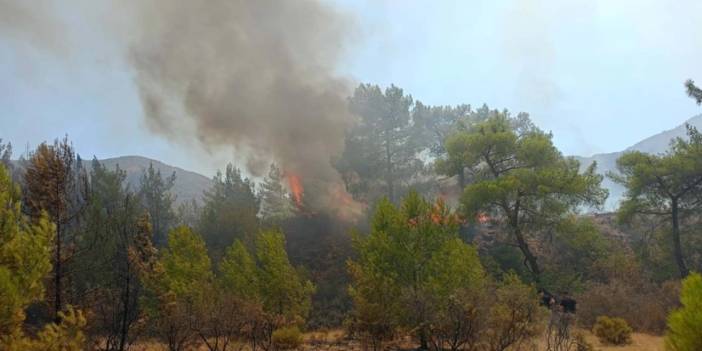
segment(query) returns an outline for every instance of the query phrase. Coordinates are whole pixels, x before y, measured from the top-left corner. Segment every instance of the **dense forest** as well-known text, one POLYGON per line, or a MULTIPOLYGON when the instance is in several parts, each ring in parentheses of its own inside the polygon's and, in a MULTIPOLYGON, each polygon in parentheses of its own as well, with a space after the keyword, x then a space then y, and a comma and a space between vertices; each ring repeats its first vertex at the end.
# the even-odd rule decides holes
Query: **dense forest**
MULTIPOLYGON (((177 203, 172 190, 176 174, 162 174, 152 166, 144 170, 138 186, 130 186, 121 167, 108 168, 97 159, 84 160, 67 137, 44 143, 14 159, 11 143, 0 143, 0 350, 281 350, 285 349, 366 350, 401 349, 444 350, 593 350, 583 331, 596 335, 605 344, 631 343, 631 332, 663 335, 668 350, 689 351, 702 350, 702 275, 702 237, 699 232, 702 207, 702 134, 692 126, 662 154, 625 152, 607 177, 627 189, 616 213, 600 211, 608 195, 594 164, 585 166, 555 148, 551 133, 539 129, 525 113, 466 105, 429 107, 399 88, 360 84, 348 100, 348 111, 359 118, 346 132, 343 152, 328 160, 343 180, 343 190, 320 196, 328 189, 273 162, 266 177, 250 178, 232 163, 216 174, 202 199, 177 203)), ((702 104, 702 91, 689 80, 688 95, 702 104)))

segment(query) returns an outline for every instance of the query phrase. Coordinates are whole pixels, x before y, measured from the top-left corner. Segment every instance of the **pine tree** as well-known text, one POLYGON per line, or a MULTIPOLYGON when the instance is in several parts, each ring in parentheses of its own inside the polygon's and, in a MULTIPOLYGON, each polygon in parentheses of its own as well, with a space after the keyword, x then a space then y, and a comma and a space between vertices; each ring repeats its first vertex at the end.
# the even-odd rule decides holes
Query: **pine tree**
POLYGON ((54 238, 55 228, 46 214, 40 215, 39 219, 33 223, 21 213, 21 202, 19 188, 11 181, 8 173, 4 166, 0 165, 0 234, 0 290, 0 335, 15 335, 21 331, 21 326, 24 319, 24 308, 33 302, 43 299, 44 289, 42 281, 51 269, 51 242, 54 238))
POLYGON ((268 175, 264 180, 259 191, 260 205, 260 209, 259 216, 265 221, 273 223, 278 223, 283 220, 292 216, 294 209, 291 199, 287 191, 281 182, 281 174, 280 170, 275 164, 271 164, 268 175))
POLYGON ((551 135, 536 128, 524 114, 514 118, 505 113, 498 113, 481 122, 473 125, 448 137, 446 141, 447 158, 453 171, 466 171, 473 181, 465 187, 461 201, 466 218, 473 220, 485 214, 503 223, 512 243, 518 247, 534 280, 539 281, 542 270, 532 243, 542 241, 539 235, 545 229, 555 225, 582 206, 598 206, 602 204, 608 192, 600 187, 602 177, 596 173, 594 164, 581 173, 579 162, 575 159, 563 157, 553 144, 551 135))
POLYGON ((695 100, 696 100, 697 104, 702 104, 702 89, 696 86, 692 80, 687 80, 685 84, 687 91, 688 95, 695 100))
POLYGON ((0 349, 11 351, 33 351, 59 349, 67 351, 78 351, 83 349, 85 339, 82 330, 86 322, 81 312, 69 306, 66 310, 58 312, 62 324, 49 324, 37 334, 36 338, 30 338, 24 335, 22 327, 25 317, 25 310, 31 303, 42 301, 44 292, 43 278, 51 271, 51 243, 55 234, 55 227, 44 212, 38 218, 32 221, 21 213, 20 189, 10 180, 9 172, 0 164, 0 349))
POLYGON ((682 307, 672 312, 668 318, 668 330, 665 337, 666 349, 672 351, 685 351, 702 350, 702 276, 698 273, 693 273, 683 280, 681 294, 680 298, 682 307))
POLYGON ((219 266, 221 285, 223 289, 227 290, 233 295, 248 301, 256 301, 260 299, 260 289, 258 279, 259 274, 255 259, 240 240, 236 240, 233 245, 228 248, 219 266))
POLYGON ((420 148, 418 141, 418 131, 411 117, 410 110, 414 100, 401 89, 393 85, 383 91, 378 85, 360 84, 349 101, 351 111, 360 117, 360 121, 347 133, 345 149, 341 159, 337 163, 337 167, 347 180, 347 187, 357 197, 369 197, 370 202, 384 193, 391 201, 395 201, 423 165, 417 155, 420 148))
POLYGON ((0 137, 0 164, 4 165, 10 174, 12 174, 13 166, 11 161, 12 153, 12 147, 11 143, 2 144, 2 140, 0 137))
POLYGON ((84 239, 92 248, 78 258, 76 264, 82 268, 75 274, 74 283, 81 294, 81 300, 88 302, 95 317, 91 324, 91 334, 98 334, 104 338, 105 350, 125 350, 134 339, 133 326, 141 316, 138 304, 141 292, 141 288, 136 267, 129 258, 129 249, 138 244, 139 237, 147 228, 142 227, 142 209, 138 199, 125 185, 126 173, 118 167, 114 170, 109 170, 95 158, 90 172, 91 190, 83 226, 85 230, 84 239))
POLYGON ((58 313, 62 311, 71 290, 67 283, 71 278, 74 268, 71 264, 84 248, 79 246, 81 240, 78 226, 87 204, 88 184, 87 176, 79 158, 75 154, 72 146, 65 137, 62 141, 56 140, 53 145, 41 144, 30 157, 24 177, 26 208, 34 219, 40 218, 42 213, 46 212, 56 227, 56 234, 53 241, 53 272, 51 280, 52 299, 55 320, 59 321, 58 313))
POLYGON ((627 152, 617 160, 618 174, 609 174, 613 180, 625 186, 627 190, 624 201, 620 204, 619 215, 620 220, 629 221, 638 215, 663 217, 668 220, 670 224, 672 253, 681 278, 685 277, 689 272, 684 255, 681 234, 684 228, 683 219, 689 214, 699 210, 701 206, 698 200, 701 193, 702 179, 702 135, 694 127, 688 126, 688 139, 679 138, 672 142, 672 149, 664 155, 651 155, 636 151, 627 152))
POLYGON ((209 251, 216 262, 221 258, 226 248, 230 246, 236 239, 242 240, 248 245, 252 245, 253 237, 258 230, 259 222, 257 215, 259 208, 258 200, 255 194, 253 182, 242 177, 241 172, 230 164, 226 168, 225 173, 218 172, 214 179, 212 188, 205 193, 204 203, 201 216, 197 227, 199 232, 203 235, 209 251))
POLYGON ((261 232, 256 238, 256 256, 260 269, 258 275, 258 281, 260 288, 260 294, 264 309, 268 313, 284 317, 287 321, 293 321, 299 318, 304 320, 309 312, 311 305, 311 296, 314 291, 314 286, 310 281, 303 278, 290 263, 285 248, 285 240, 283 234, 278 231, 272 230, 261 232))
MULTIPOLYGON (((380 348, 382 339, 392 336, 396 328, 403 327, 414 331, 422 347, 426 349, 430 341, 447 346, 440 335, 447 336, 467 320, 452 318, 451 310, 459 306, 451 302, 453 298, 465 293, 473 286, 481 290, 485 283, 484 273, 475 249, 458 239, 458 218, 440 201, 434 204, 427 202, 415 192, 410 192, 397 209, 387 198, 380 201, 372 220, 371 233, 367 236, 355 236, 355 246, 359 257, 348 264, 353 281, 349 290, 354 303, 353 319, 355 328, 369 337, 375 349, 380 348)), ((461 340, 474 337, 462 332, 451 336, 461 340)))
POLYGON ((144 299, 144 308, 146 313, 151 319, 154 329, 167 345, 170 351, 179 351, 193 344, 194 340, 193 324, 200 309, 207 304, 207 297, 214 279, 210 260, 204 242, 200 236, 187 227, 181 226, 172 229, 169 233, 167 245, 156 260, 153 254, 154 250, 148 244, 148 240, 143 241, 146 245, 136 246, 131 251, 131 259, 137 262, 140 268, 142 281, 147 290, 144 299))
POLYGON ((142 175, 138 194, 144 207, 148 212, 151 220, 154 236, 154 244, 158 247, 165 245, 166 235, 171 227, 174 223, 175 217, 173 210, 173 205, 176 197, 170 192, 175 183, 176 177, 175 172, 165 178, 161 175, 161 172, 153 167, 153 163, 150 163, 149 168, 145 170, 142 175))

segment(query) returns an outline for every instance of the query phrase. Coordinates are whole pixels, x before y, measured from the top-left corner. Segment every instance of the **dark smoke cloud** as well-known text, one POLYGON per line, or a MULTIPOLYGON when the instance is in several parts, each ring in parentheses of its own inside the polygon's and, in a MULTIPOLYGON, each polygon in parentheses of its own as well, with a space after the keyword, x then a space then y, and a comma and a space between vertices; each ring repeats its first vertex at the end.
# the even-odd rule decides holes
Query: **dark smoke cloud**
POLYGON ((231 145, 240 153, 244 153, 248 170, 255 175, 262 175, 270 161, 275 161, 286 171, 299 175, 306 187, 313 183, 324 196, 311 199, 311 191, 306 192, 307 202, 316 207, 329 204, 342 182, 329 161, 343 151, 344 131, 352 120, 346 105, 349 83, 335 74, 336 64, 348 38, 351 22, 333 9, 316 1, 282 0, 230 1, 157 0, 136 3, 136 21, 129 48, 129 60, 136 72, 136 79, 148 124, 153 131, 188 141, 188 136, 195 136, 198 141, 211 148, 231 145))

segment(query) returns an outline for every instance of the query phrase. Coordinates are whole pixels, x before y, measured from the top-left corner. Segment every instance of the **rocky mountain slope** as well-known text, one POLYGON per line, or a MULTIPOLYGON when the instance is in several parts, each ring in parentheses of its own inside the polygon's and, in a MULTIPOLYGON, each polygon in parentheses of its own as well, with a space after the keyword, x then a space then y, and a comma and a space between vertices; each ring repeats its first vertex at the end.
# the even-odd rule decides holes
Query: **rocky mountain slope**
POLYGON ((126 171, 127 176, 126 180, 132 189, 138 189, 142 175, 151 163, 157 171, 158 169, 164 178, 169 176, 175 171, 176 179, 172 191, 176 196, 176 204, 188 201, 194 200, 201 202, 204 191, 209 189, 212 184, 212 180, 200 174, 163 163, 159 161, 139 156, 124 156, 112 158, 104 159, 99 161, 110 169, 114 169, 118 164, 121 169, 126 171))
MULTIPOLYGON (((698 115, 691 118, 684 123, 672 129, 656 134, 641 141, 631 146, 624 150, 617 152, 598 154, 588 157, 583 157, 575 156, 581 163, 582 169, 588 166, 593 162, 597 162, 597 167, 598 173, 606 175, 609 171, 616 172, 616 161, 624 152, 631 151, 638 151, 655 154, 665 152, 669 147, 670 143, 674 138, 686 136, 686 129, 685 124, 689 124, 697 128, 702 130, 702 115, 698 115)), ((605 206, 605 210, 615 210, 624 193, 624 188, 613 182, 609 178, 605 178, 603 185, 610 190, 610 195, 605 206)))

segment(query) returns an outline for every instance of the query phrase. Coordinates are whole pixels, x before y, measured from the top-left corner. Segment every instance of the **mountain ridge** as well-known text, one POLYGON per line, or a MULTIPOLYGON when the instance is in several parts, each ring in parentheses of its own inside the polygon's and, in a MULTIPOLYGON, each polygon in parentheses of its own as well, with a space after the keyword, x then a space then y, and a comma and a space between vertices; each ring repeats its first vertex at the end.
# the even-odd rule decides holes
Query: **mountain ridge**
POLYGON ((626 152, 631 151, 638 151, 647 153, 658 154, 666 152, 669 149, 670 143, 674 138, 686 136, 686 125, 688 124, 702 130, 702 114, 698 114, 690 118, 683 123, 671 129, 663 131, 648 137, 623 150, 606 153, 601 153, 586 157, 574 155, 573 157, 579 161, 582 169, 590 166, 593 162, 597 162, 597 172, 605 176, 603 182, 603 186, 609 190, 610 194, 605 204, 604 209, 608 211, 615 210, 619 202, 624 195, 625 189, 620 185, 615 183, 605 175, 609 172, 616 172, 616 162, 619 157, 626 152))
POLYGON ((126 181, 132 189, 138 189, 141 177, 151 164, 164 178, 169 176, 175 172, 176 176, 172 192, 176 197, 176 205, 185 202, 189 202, 193 200, 202 203, 204 192, 210 188, 212 184, 211 179, 199 173, 167 164, 161 161, 137 155, 128 155, 98 160, 99 162, 109 169, 115 169, 119 164, 119 168, 126 172, 126 181))

